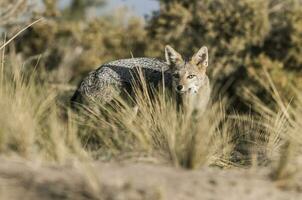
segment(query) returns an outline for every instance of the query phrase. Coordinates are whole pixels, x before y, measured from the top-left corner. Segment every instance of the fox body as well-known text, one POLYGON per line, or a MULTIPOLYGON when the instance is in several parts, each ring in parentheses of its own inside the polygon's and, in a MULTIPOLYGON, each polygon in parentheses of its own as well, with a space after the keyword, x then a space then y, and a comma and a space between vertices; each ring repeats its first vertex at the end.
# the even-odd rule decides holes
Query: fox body
POLYGON ((88 104, 92 102, 101 103, 101 104, 109 102, 117 95, 121 95, 125 92, 131 95, 132 89, 133 81, 139 81, 137 76, 133 74, 137 74, 138 70, 143 73, 147 84, 150 86, 157 87, 164 79, 165 86, 173 91, 181 99, 183 103, 190 105, 197 109, 204 109, 209 101, 210 93, 210 84, 206 71, 208 64, 208 51, 206 47, 203 47, 188 61, 183 60, 180 54, 175 51, 172 47, 166 45, 165 52, 166 62, 164 62, 154 58, 137 58, 123 59, 110 62, 91 72, 83 79, 71 100, 73 104, 88 104))

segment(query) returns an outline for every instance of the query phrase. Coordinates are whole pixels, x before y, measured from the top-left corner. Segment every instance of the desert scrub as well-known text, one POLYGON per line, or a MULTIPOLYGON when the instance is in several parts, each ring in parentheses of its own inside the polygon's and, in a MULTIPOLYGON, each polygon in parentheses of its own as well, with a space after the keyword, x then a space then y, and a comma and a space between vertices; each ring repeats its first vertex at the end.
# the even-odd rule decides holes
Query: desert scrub
POLYGON ((136 87, 134 104, 119 98, 110 106, 100 106, 103 112, 96 112, 92 110, 85 111, 82 115, 72 113, 66 108, 59 106, 63 102, 58 102, 58 90, 54 89, 44 76, 48 74, 40 70, 24 71, 26 62, 14 53, 14 48, 10 48, 9 54, 2 53, 1 61, 2 65, 0 92, 1 97, 0 104, 2 111, 0 115, 1 133, 0 147, 3 154, 14 154, 31 159, 41 159, 51 161, 63 161, 70 158, 86 156, 90 158, 101 159, 116 159, 120 156, 130 157, 136 154, 138 158, 143 155, 175 165, 190 168, 197 168, 201 166, 214 164, 229 165, 229 158, 233 148, 230 132, 231 128, 227 128, 225 113, 222 105, 218 104, 211 107, 204 115, 200 116, 193 112, 178 112, 173 98, 162 89, 148 93, 145 84, 136 87), (67 111, 62 115, 63 108, 67 111), (84 115, 84 120, 80 118, 84 115))
POLYGON ((128 98, 133 102, 131 103, 122 98, 118 98, 107 105, 98 105, 100 109, 93 109, 93 106, 85 107, 80 115, 75 120, 82 125, 80 135, 84 138, 85 144, 91 150, 96 157, 101 158, 108 157, 127 157, 127 154, 145 157, 152 157, 159 162, 161 161, 186 168, 199 168, 200 166, 213 165, 228 166, 230 162, 231 153, 234 147, 232 139, 233 137, 231 124, 228 120, 224 108, 224 103, 219 102, 209 107, 205 113, 198 113, 198 111, 190 108, 177 110, 176 99, 167 89, 163 87, 157 90, 147 87, 144 79, 140 81, 140 86, 134 84, 134 94, 128 98))
POLYGON ((28 158, 38 158, 55 161, 62 161, 74 157, 84 157, 103 160, 117 160, 122 159, 151 160, 155 162, 168 163, 175 166, 193 169, 211 165, 225 167, 244 165, 249 165, 246 161, 252 149, 260 144, 271 149, 268 142, 260 136, 264 126, 255 122, 255 117, 251 116, 246 121, 243 115, 230 116, 225 110, 226 102, 221 100, 214 101, 202 115, 189 109, 177 110, 175 98, 163 88, 157 90, 146 88, 146 83, 135 87, 134 96, 130 97, 130 102, 119 97, 110 105, 98 105, 101 111, 87 108, 81 113, 74 113, 69 111, 66 103, 63 107, 58 96, 59 91, 52 87, 43 74, 38 71, 23 73, 24 62, 12 51, 8 54, 3 56, 1 79, 1 96, 0 105, 2 111, 0 115, 1 125, 1 152, 7 154, 13 153, 28 158), (243 156, 235 159, 236 151, 242 152, 243 156), (235 148, 244 145, 245 152, 235 148), (239 133, 246 137, 238 137, 239 133))
POLYGON ((2 111, 0 115, 1 133, 1 151, 5 154, 15 154, 32 159, 38 158, 53 161, 63 161, 70 158, 87 156, 89 158, 114 160, 122 156, 129 157, 136 154, 138 159, 143 155, 177 166, 188 168, 196 168, 207 165, 229 166, 230 162, 230 156, 233 149, 232 132, 232 127, 228 127, 228 121, 225 114, 223 103, 219 102, 210 107, 206 113, 200 116, 195 112, 188 111, 178 112, 173 97, 166 93, 165 88, 149 93, 145 83, 135 89, 135 104, 127 102, 123 99, 117 99, 115 103, 110 106, 100 106, 103 112, 96 112, 92 110, 87 110, 81 115, 68 111, 67 105, 62 107, 58 97, 59 91, 52 87, 52 83, 48 82, 48 78, 43 76, 48 74, 42 70, 24 70, 28 64, 14 53, 14 48, 10 47, 10 51, 6 54, 2 51, 1 64, 0 106, 2 111), (64 108, 66 112, 61 113, 64 108))
POLYGON ((301 24, 302 6, 301 1, 295 0, 242 0, 238 1, 234 0, 229 1, 221 0, 194 0, 190 1, 186 0, 178 0, 172 1, 158 0, 161 5, 160 11, 153 15, 147 23, 147 31, 148 35, 153 42, 148 47, 148 55, 156 56, 160 56, 158 49, 162 49, 165 44, 170 44, 177 49, 182 49, 182 53, 187 54, 199 48, 200 43, 206 45, 211 49, 209 65, 210 77, 215 77, 221 85, 228 85, 226 94, 231 98, 235 99, 234 104, 239 112, 248 112, 252 106, 247 105, 238 86, 246 86, 262 99, 266 99, 268 105, 271 103, 270 94, 262 88, 255 76, 262 73, 262 66, 266 66, 281 95, 286 98, 292 96, 291 87, 292 84, 299 88, 301 85, 301 24))
POLYGON ((57 93, 47 82, 42 82, 43 78, 35 71, 24 73, 24 63, 12 50, 9 54, 5 55, 4 48, 1 52, 0 97, 0 107, 1 111, 0 116, 0 145, 2 154, 16 154, 31 159, 43 159, 51 161, 62 161, 73 155, 77 155, 81 151, 79 146, 77 146, 79 142, 75 134, 72 124, 62 118, 59 114, 59 107, 56 103, 57 93))

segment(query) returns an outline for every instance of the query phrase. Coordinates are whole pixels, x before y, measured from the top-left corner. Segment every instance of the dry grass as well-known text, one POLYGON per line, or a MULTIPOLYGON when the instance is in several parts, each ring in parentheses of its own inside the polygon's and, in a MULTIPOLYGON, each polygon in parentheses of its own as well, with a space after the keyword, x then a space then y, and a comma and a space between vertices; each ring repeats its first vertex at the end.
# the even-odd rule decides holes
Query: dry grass
MULTIPOLYGON (((267 71, 264 70, 265 77, 258 77, 259 82, 271 95, 273 101, 270 106, 246 89, 244 93, 252 111, 247 114, 237 114, 236 108, 229 108, 227 100, 220 100, 213 102, 203 114, 189 108, 178 111, 173 95, 166 92, 164 87, 156 90, 147 87, 141 75, 141 84, 134 84, 135 91, 129 99, 118 98, 110 105, 97 105, 97 109, 84 108, 81 112, 70 111, 68 103, 62 101, 62 91, 49 83, 48 72, 36 68, 38 63, 34 66, 30 66, 33 62, 29 62, 14 53, 13 40, 31 26, 40 21, 36 20, 8 40, 4 39, 0 47, 0 155, 10 158, 20 157, 33 161, 53 162, 57 165, 64 163, 72 163, 83 174, 85 186, 90 189, 86 194, 99 196, 100 192, 107 190, 102 187, 102 180, 96 176, 98 173, 90 161, 100 160, 105 161, 123 161, 160 163, 178 168, 211 170, 205 167, 234 168, 250 168, 259 170, 259 166, 269 167, 271 180, 281 188, 302 190, 300 171, 302 164, 302 137, 301 133, 302 125, 302 94, 293 87, 295 98, 283 98, 276 87, 267 71), (289 103, 286 99, 292 99, 289 103)), ((22 4, 23 0, 18 0, 16 6, 11 6, 0 18, 6 19, 1 24, 9 24, 14 13, 22 4)), ((58 186, 54 183, 57 195, 65 194, 69 196, 73 191, 62 191, 61 184, 66 184, 58 177, 58 186)), ((68 54, 63 64, 67 66, 71 65, 71 58, 68 54)), ((108 198, 115 195, 117 188, 109 190, 108 198)), ((64 75, 71 71, 60 68, 60 73, 64 75)), ((74 187, 74 180, 66 178, 69 184, 74 187)), ((69 98, 68 94, 63 91, 63 98, 69 98)), ((21 175, 20 180, 25 179, 27 175, 21 175)), ((60 169, 68 171, 70 166, 60 169)), ((75 186, 75 192, 81 187, 75 186)), ((72 172, 68 176, 74 178, 72 172)), ((212 187, 218 187, 215 182, 212 187)), ((2 192, 3 188, 0 188, 0 197, 2 192)), ((48 182, 44 187, 49 188, 48 182)), ((239 183, 243 180, 238 177, 239 183)), ((21 173, 24 168, 20 167, 21 173)), ((51 177, 46 173, 46 177, 51 177)))
POLYGON ((61 162, 74 158, 84 159, 121 160, 130 160, 166 163, 174 166, 195 169, 205 166, 218 166, 222 167, 239 166, 275 164, 274 179, 280 179, 285 176, 289 162, 297 162, 301 148, 293 148, 301 146, 302 138, 300 133, 301 127, 301 113, 302 96, 297 92, 297 99, 291 104, 285 103, 267 74, 269 86, 262 84, 270 91, 275 101, 277 109, 272 109, 247 91, 246 93, 251 101, 253 110, 258 112, 247 115, 227 114, 225 110, 227 104, 223 100, 215 102, 202 114, 189 108, 178 112, 173 96, 167 93, 164 88, 149 91, 142 80, 142 86, 135 86, 135 106, 124 99, 118 99, 110 106, 99 105, 101 111, 86 109, 80 114, 69 111, 68 106, 62 107, 58 97, 59 92, 55 90, 37 70, 25 73, 23 62, 12 50, 5 55, 5 47, 9 44, 4 41, 1 47, 0 100, 0 152, 7 155, 16 154, 25 158, 61 162), (287 159, 290 153, 295 156, 287 159))
POLYGON ((24 73, 24 61, 20 60, 12 51, 6 56, 3 48, 1 61, 2 65, 0 79, 0 105, 1 109, 0 118, 1 129, 0 136, 0 151, 5 154, 16 154, 27 158, 61 162, 72 157, 82 157, 106 159, 125 158, 144 159, 167 163, 188 168, 196 168, 206 165, 213 165, 226 166, 230 164, 231 153, 234 148, 231 124, 226 116, 222 102, 215 104, 202 115, 191 111, 178 112, 172 97, 165 92, 163 88, 159 91, 154 91, 151 97, 144 85, 143 90, 138 89, 135 93, 136 98, 136 108, 123 99, 117 99, 115 103, 109 107, 100 106, 103 111, 98 113, 92 110, 87 110, 80 116, 69 111, 67 107, 58 106, 58 92, 45 81, 39 70, 35 70, 30 73, 24 73))
POLYGON ((91 143, 96 143, 101 147, 96 154, 101 157, 108 153, 115 156, 126 156, 133 153, 143 156, 151 157, 159 162, 164 161, 174 165, 189 168, 198 168, 205 165, 216 165, 225 166, 230 164, 231 153, 235 147, 232 141, 231 128, 221 102, 213 105, 204 113, 189 109, 177 111, 176 102, 172 95, 167 94, 164 88, 157 90, 148 89, 145 83, 141 86, 134 86, 136 89, 134 96, 135 102, 134 106, 123 99, 116 99, 114 104, 109 108, 103 105, 99 105, 102 111, 100 112, 90 109, 86 109, 83 113, 84 117, 78 120, 84 127, 83 129, 89 130, 85 136, 89 138, 94 133, 91 143))
POLYGON ((262 157, 256 161, 266 164, 272 160, 276 160, 283 143, 289 137, 301 137, 293 135, 293 129, 288 129, 291 124, 300 125, 293 119, 289 120, 283 106, 280 112, 276 112, 263 105, 258 101, 253 100, 253 105, 261 111, 260 115, 251 115, 227 114, 225 110, 226 105, 225 101, 214 102, 205 113, 199 113, 190 109, 178 111, 173 96, 167 93, 164 88, 150 92, 146 85, 135 86, 135 106, 124 99, 119 98, 110 106, 99 105, 101 112, 97 110, 85 109, 81 114, 69 112, 68 105, 62 106, 58 99, 59 92, 48 84, 37 71, 33 71, 29 76, 23 73, 23 63, 12 51, 7 55, 2 54, 0 97, 0 122, 1 126, 0 139, 0 149, 2 153, 9 154, 13 153, 27 158, 61 162, 72 157, 107 160, 116 159, 129 159, 168 163, 175 166, 193 169, 213 165, 224 167, 246 165, 252 162, 254 157, 262 157))
POLYGON ((61 113, 60 109, 56 103, 56 99, 58 94, 56 90, 51 89, 50 85, 45 82, 41 81, 41 76, 38 80, 38 74, 36 70, 32 71, 29 76, 24 73, 24 66, 22 61, 11 51, 8 56, 4 54, 5 48, 1 54, 0 93, 0 105, 1 109, 0 118, 0 151, 4 154, 16 154, 31 159, 39 159, 62 161, 69 158, 71 154, 75 154, 84 155, 76 134, 76 128, 71 122, 60 117, 59 113, 61 113))
POLYGON ((279 92, 265 67, 263 67, 264 77, 258 78, 265 89, 271 94, 273 106, 269 106, 250 92, 246 90, 246 94, 250 102, 253 102, 253 109, 257 112, 261 114, 261 120, 258 121, 263 124, 266 130, 266 144, 267 154, 272 162, 271 165, 272 169, 271 178, 278 183, 280 187, 286 188, 294 186, 301 187, 301 179, 299 179, 301 172, 300 168, 302 163, 301 154, 302 149, 301 146, 302 142, 301 131, 302 125, 301 127, 302 112, 301 108, 302 104, 302 99, 301 92, 292 87, 293 92, 296 96, 284 98, 279 92), (285 99, 291 99, 290 101, 286 101, 285 99))

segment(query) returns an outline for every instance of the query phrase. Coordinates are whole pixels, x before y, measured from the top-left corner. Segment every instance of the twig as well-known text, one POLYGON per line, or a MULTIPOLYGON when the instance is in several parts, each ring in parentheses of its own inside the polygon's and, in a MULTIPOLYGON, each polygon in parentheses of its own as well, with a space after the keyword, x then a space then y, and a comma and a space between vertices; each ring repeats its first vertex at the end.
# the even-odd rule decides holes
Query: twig
POLYGON ((17 33, 10 39, 1 46, 0 49, 1 50, 12 41, 19 35, 27 29, 37 23, 41 21, 42 20, 44 19, 42 18, 41 18, 37 20, 28 25, 17 33))

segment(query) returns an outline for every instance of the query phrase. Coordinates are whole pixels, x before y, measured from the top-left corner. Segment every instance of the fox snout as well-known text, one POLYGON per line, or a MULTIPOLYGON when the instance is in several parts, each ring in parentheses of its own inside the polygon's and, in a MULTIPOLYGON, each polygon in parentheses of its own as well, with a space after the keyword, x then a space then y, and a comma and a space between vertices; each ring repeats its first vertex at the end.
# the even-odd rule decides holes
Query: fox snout
POLYGON ((184 83, 178 83, 180 82, 174 84, 175 86, 175 91, 179 93, 184 93, 188 91, 189 89, 188 85, 184 83))
POLYGON ((177 91, 181 92, 184 87, 182 85, 178 85, 176 88, 177 91))
POLYGON ((175 88, 176 92, 181 93, 191 93, 193 94, 197 92, 199 88, 197 85, 193 84, 188 84, 190 85, 177 85, 175 88))

